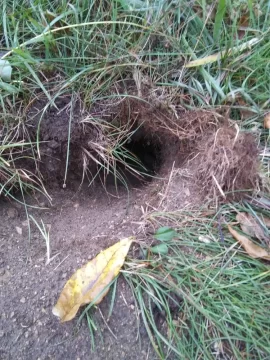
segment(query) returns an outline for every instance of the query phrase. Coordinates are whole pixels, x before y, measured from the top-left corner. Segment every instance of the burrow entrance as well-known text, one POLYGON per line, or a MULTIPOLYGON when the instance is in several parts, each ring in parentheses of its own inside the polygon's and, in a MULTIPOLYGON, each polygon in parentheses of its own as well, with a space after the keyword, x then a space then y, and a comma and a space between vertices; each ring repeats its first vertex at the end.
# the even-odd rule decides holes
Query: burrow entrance
MULTIPOLYGON (((47 188, 56 183, 62 187, 64 182, 65 187, 72 186, 75 191, 77 183, 100 181, 105 185, 113 185, 129 187, 139 187, 150 181, 168 168, 172 159, 176 167, 182 167, 185 160, 192 158, 197 160, 192 165, 194 180, 198 185, 200 191, 209 194, 213 197, 219 196, 226 192, 234 192, 239 190, 254 189, 258 178, 258 151, 254 136, 244 133, 238 133, 236 129, 221 116, 211 111, 189 111, 179 110, 177 116, 167 110, 137 100, 124 102, 120 105, 108 105, 101 114, 96 117, 94 108, 91 113, 83 114, 79 105, 73 111, 74 116, 70 116, 70 111, 58 111, 53 108, 49 108, 40 120, 40 115, 44 106, 38 103, 41 111, 31 110, 26 123, 32 141, 36 142, 37 136, 36 129, 39 128, 39 147, 40 159, 37 161, 39 172, 47 188)), ((59 98, 58 109, 67 109, 69 98, 62 103, 59 98)), ((25 163, 21 160, 20 167, 24 167, 25 163)), ((27 168, 34 171, 33 164, 27 168)), ((29 152, 28 159, 33 153, 29 152)))
MULTIPOLYGON (((39 164, 39 169, 47 186, 57 183, 62 187, 64 178, 67 186, 74 181, 89 183, 101 181, 104 185, 110 185, 139 187, 152 180, 159 172, 164 160, 164 145, 158 135, 152 134, 140 121, 132 121, 132 125, 125 124, 124 129, 120 119, 118 128, 112 125, 109 120, 90 120, 81 121, 82 116, 75 118, 71 124, 70 136, 68 132, 69 120, 69 114, 63 112, 58 115, 53 109, 45 114, 40 123, 40 131, 39 135, 41 160, 39 164)), ((32 141, 36 139, 37 133, 32 133, 32 141)), ((32 116, 32 123, 39 120, 32 116)))
MULTIPOLYGON (((121 159, 116 165, 116 171, 124 180, 118 179, 119 184, 125 185, 125 180, 128 185, 135 187, 143 186, 144 183, 151 182, 158 174, 163 163, 163 148, 161 143, 156 137, 145 136, 145 130, 142 126, 139 131, 130 137, 127 138, 121 150, 122 154, 120 155, 121 159)), ((107 179, 108 183, 115 181, 113 171, 107 179)))

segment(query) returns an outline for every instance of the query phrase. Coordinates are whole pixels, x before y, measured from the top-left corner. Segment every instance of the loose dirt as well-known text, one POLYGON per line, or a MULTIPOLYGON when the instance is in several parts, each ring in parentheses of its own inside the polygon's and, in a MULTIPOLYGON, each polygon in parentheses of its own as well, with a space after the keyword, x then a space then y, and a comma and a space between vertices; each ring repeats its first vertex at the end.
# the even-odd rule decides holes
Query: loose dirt
MULTIPOLYGON (((76 335, 75 330, 76 320, 66 324, 60 324, 58 319, 54 317, 51 311, 65 283, 75 270, 97 254, 101 250, 111 245, 123 237, 138 233, 138 226, 135 222, 140 220, 141 214, 140 205, 141 189, 132 191, 128 203, 126 191, 122 190, 118 197, 106 196, 102 188, 84 190, 75 196, 73 191, 65 190, 55 191, 52 195, 53 206, 45 210, 30 209, 29 212, 39 223, 41 218, 50 230, 50 243, 52 254, 55 258, 46 267, 46 250, 44 240, 35 225, 31 224, 31 240, 29 244, 26 216, 23 206, 15 203, 1 203, 1 227, 0 231, 1 245, 1 273, 0 277, 1 291, 1 306, 0 359, 134 359, 146 358, 150 351, 151 359, 155 359, 143 326, 138 324, 132 295, 126 283, 121 280, 118 287, 114 312, 108 324, 114 335, 113 336, 99 315, 97 320, 100 326, 102 337, 96 334, 96 351, 91 353, 90 335, 85 318, 76 335), (137 337, 138 329, 141 336, 141 347, 137 337)), ((109 296, 100 307, 105 320, 109 310, 109 296)))
POLYGON ((107 320, 110 303, 110 295, 105 298, 100 307, 103 316, 107 323, 106 325, 98 310, 96 317, 100 329, 95 336, 95 352, 91 352, 91 346, 89 330, 85 318, 77 331, 77 320, 63 324, 52 314, 52 310, 65 283, 74 272, 103 249, 108 247, 122 238, 133 235, 140 239, 151 241, 145 220, 145 212, 152 210, 157 206, 168 208, 167 197, 173 196, 171 186, 176 186, 178 195, 171 203, 171 208, 183 208, 193 203, 194 196, 188 188, 187 177, 168 171, 167 178, 154 180, 150 183, 133 188, 128 193, 124 187, 120 187, 117 193, 113 185, 109 185, 106 192, 100 183, 90 187, 85 186, 78 192, 79 183, 75 182, 65 189, 58 188, 50 191, 52 198, 52 205, 41 196, 26 199, 29 205, 38 205, 46 209, 28 208, 28 212, 40 223, 42 219, 50 233, 51 257, 56 256, 46 267, 46 251, 45 240, 31 220, 30 243, 25 209, 22 204, 1 200, 0 255, 1 261, 0 266, 1 306, 0 359, 90 359, 156 359, 145 329, 138 316, 131 291, 123 279, 118 284, 115 306, 111 318, 107 320), (178 191, 185 187, 185 191, 178 191))

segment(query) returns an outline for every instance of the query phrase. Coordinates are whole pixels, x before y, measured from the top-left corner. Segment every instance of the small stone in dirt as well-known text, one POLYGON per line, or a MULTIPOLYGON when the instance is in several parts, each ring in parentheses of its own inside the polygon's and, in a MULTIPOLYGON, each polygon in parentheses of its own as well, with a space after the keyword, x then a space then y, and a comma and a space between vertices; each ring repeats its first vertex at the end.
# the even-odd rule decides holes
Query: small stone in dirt
POLYGON ((17 217, 18 216, 18 212, 17 209, 13 208, 10 208, 7 210, 7 214, 8 218, 13 219, 17 217))
POLYGON ((13 318, 15 314, 13 310, 10 315, 10 319, 12 319, 13 318))
POLYGON ((4 336, 4 331, 2 329, 0 332, 0 338, 4 336))
POLYGON ((21 223, 23 227, 24 226, 28 226, 29 225, 29 221, 27 220, 26 220, 21 223))
POLYGON ((22 297, 20 300, 21 303, 25 303, 26 301, 25 297, 22 297))
POLYGON ((17 226, 15 227, 18 234, 21 235, 22 235, 22 228, 17 226))

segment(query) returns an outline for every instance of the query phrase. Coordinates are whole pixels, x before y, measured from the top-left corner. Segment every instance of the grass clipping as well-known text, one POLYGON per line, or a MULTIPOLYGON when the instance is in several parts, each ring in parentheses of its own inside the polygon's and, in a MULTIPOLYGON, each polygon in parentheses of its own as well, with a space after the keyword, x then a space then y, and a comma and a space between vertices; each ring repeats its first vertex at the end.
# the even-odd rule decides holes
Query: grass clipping
POLYGON ((203 191, 211 196, 227 198, 225 196, 231 196, 235 198, 242 196, 244 192, 256 189, 258 181, 259 166, 258 155, 258 149, 253 135, 248 133, 240 133, 237 127, 222 126, 213 133, 206 133, 197 144, 198 154, 194 160, 196 163, 196 170, 195 172, 197 181, 203 191))

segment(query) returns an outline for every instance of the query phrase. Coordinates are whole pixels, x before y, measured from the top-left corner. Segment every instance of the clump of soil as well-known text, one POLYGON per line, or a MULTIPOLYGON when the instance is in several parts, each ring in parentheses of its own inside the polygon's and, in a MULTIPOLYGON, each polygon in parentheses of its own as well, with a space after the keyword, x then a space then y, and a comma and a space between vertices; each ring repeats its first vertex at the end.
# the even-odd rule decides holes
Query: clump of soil
POLYGON ((196 165, 196 171, 195 171, 197 182, 201 184, 202 191, 208 194, 213 198, 222 196, 225 197, 225 193, 229 193, 229 196, 238 198, 243 195, 238 191, 249 191, 255 189, 258 184, 258 173, 259 169, 258 154, 258 148, 254 138, 251 134, 245 133, 240 133, 233 127, 222 126, 217 129, 216 132, 204 135, 197 143, 198 155, 194 162, 196 165))

